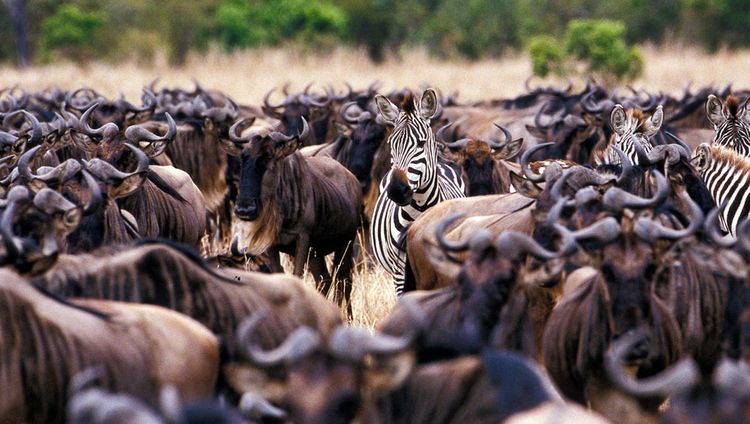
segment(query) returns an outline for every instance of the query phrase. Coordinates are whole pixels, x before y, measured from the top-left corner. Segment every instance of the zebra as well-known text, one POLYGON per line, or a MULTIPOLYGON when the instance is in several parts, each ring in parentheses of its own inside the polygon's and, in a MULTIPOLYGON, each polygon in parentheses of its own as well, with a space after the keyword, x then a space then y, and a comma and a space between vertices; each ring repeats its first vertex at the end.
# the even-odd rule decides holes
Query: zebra
POLYGON ((373 212, 370 230, 371 247, 377 261, 393 276, 397 295, 403 293, 406 269, 406 251, 405 247, 406 231, 410 224, 425 211, 443 200, 464 197, 465 186, 459 171, 438 160, 437 145, 429 122, 437 113, 438 101, 436 92, 430 88, 418 99, 408 92, 399 108, 384 96, 378 94, 375 99, 378 110, 386 123, 395 127, 388 139, 391 149, 391 169, 380 182, 380 192, 373 212))
POLYGON ((740 105, 739 100, 733 96, 728 96, 724 104, 714 95, 709 95, 706 105, 706 109, 708 118, 714 126, 715 132, 714 138, 712 144, 729 148, 744 156, 750 156, 750 124, 746 116, 746 109, 747 101, 740 105))
POLYGON ((622 105, 617 104, 612 111, 610 121, 614 133, 610 142, 604 152, 604 156, 602 160, 597 160, 597 165, 604 164, 620 164, 620 158, 613 146, 617 147, 623 151, 630 159, 634 164, 638 165, 639 163, 634 144, 639 142, 645 152, 649 152, 653 147, 651 140, 652 137, 657 134, 663 122, 663 109, 660 104, 650 118, 646 118, 641 110, 630 108, 625 110, 622 105))
POLYGON ((700 174, 716 205, 723 205, 719 218, 722 228, 732 236, 736 237, 738 227, 740 222, 750 214, 750 159, 728 147, 714 144, 703 143, 697 147, 694 157, 691 161, 700 174))

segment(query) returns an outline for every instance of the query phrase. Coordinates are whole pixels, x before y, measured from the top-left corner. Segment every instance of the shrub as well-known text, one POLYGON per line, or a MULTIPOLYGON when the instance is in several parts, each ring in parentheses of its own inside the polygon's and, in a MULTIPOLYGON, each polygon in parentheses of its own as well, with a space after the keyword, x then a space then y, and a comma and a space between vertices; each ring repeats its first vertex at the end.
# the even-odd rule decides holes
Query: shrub
POLYGON ((619 81, 636 79, 641 73, 643 68, 642 58, 637 47, 628 46, 625 40, 625 26, 621 22, 606 20, 587 20, 577 19, 568 23, 562 45, 550 37, 537 37, 529 44, 529 51, 532 58, 534 75, 546 76, 551 72, 562 76, 572 72, 588 75, 593 74, 603 81, 610 84, 619 81))
POLYGON ((63 4, 50 16, 42 22, 42 55, 47 58, 56 53, 79 62, 92 57, 96 51, 96 32, 104 23, 104 18, 94 12, 86 12, 71 4, 63 4))

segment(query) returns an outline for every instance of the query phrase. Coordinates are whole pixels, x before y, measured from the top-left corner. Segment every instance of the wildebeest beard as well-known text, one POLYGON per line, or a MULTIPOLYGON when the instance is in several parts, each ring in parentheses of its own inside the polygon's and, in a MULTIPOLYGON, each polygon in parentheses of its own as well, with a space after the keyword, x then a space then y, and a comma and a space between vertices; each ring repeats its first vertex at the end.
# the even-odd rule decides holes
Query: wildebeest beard
POLYGON ((300 154, 296 153, 276 163, 275 167, 266 171, 262 179, 260 213, 257 219, 250 221, 240 221, 240 239, 245 241, 248 255, 258 255, 264 253, 274 244, 280 231, 285 224, 297 222, 302 213, 307 201, 306 191, 303 185, 310 182, 303 180, 304 170, 307 166, 300 154))

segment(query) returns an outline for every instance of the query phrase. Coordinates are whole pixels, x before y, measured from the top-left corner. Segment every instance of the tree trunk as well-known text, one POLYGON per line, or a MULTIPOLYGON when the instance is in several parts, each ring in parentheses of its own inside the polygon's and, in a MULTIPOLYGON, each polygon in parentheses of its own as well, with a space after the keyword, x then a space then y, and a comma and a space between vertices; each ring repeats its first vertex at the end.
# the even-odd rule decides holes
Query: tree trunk
POLYGON ((17 62, 20 67, 28 67, 31 63, 31 53, 28 38, 26 16, 26 0, 3 0, 8 9, 15 37, 16 46, 17 62))

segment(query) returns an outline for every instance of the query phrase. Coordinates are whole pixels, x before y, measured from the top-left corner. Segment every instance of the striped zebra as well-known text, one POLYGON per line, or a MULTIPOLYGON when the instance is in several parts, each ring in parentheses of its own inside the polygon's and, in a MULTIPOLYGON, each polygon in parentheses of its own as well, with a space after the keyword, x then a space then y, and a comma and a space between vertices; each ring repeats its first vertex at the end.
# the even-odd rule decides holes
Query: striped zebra
POLYGON ((729 148, 744 156, 750 156, 750 124, 746 116, 746 109, 747 101, 740 105, 739 100, 733 96, 728 96, 724 104, 714 95, 709 95, 706 105, 706 109, 708 118, 714 126, 715 132, 714 138, 712 144, 729 148))
POLYGON ((410 92, 405 96, 400 109, 380 94, 375 99, 379 112, 386 122, 394 128, 388 139, 391 149, 391 169, 380 183, 380 192, 373 212, 370 237, 375 259, 393 276, 398 296, 403 292, 406 268, 406 251, 405 246, 406 230, 415 219, 429 208, 444 200, 463 197, 465 188, 459 171, 438 161, 437 145, 429 122, 437 111, 438 101, 436 91, 428 88, 418 100, 410 92))
POLYGON ((740 222, 750 214, 750 158, 738 153, 730 148, 718 145, 711 145, 703 142, 696 150, 695 156, 691 161, 699 172, 716 205, 724 205, 719 218, 720 223, 723 229, 733 236, 736 236, 737 228, 740 222))
POLYGON ((638 165, 639 163, 634 143, 640 143, 645 152, 649 152, 653 147, 651 139, 659 130, 663 121, 663 107, 659 105, 653 115, 647 119, 641 110, 630 108, 626 110, 618 103, 614 108, 611 115, 611 126, 614 131, 611 140, 604 152, 603 160, 597 160, 597 164, 620 164, 620 158, 616 151, 612 146, 615 146, 622 150, 631 160, 634 164, 638 165))

